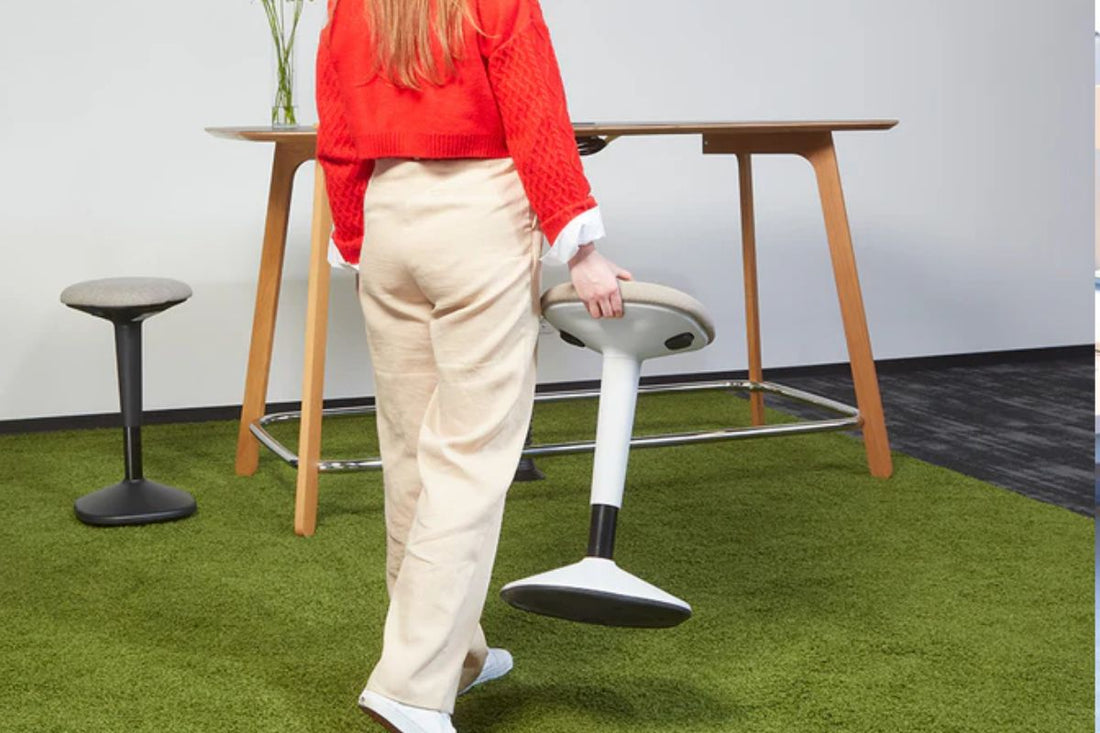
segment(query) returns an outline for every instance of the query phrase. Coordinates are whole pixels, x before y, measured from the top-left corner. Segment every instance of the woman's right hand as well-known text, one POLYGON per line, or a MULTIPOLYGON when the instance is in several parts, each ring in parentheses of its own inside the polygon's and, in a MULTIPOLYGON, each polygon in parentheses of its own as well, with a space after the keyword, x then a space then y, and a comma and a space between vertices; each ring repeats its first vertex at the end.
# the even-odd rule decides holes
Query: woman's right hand
POLYGON ((633 280, 630 272, 619 267, 596 251, 593 243, 582 245, 578 251, 568 262, 572 284, 593 318, 608 317, 620 318, 623 314, 623 307, 618 279, 633 280))

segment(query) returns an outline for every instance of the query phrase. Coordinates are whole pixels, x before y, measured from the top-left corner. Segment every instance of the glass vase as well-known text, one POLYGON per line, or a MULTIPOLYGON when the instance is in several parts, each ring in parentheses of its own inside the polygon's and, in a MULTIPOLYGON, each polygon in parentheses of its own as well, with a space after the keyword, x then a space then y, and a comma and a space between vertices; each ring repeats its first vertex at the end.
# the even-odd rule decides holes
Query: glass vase
POLYGON ((290 43, 274 50, 274 97, 271 112, 271 125, 276 128, 297 127, 295 91, 295 45, 292 38, 290 43))

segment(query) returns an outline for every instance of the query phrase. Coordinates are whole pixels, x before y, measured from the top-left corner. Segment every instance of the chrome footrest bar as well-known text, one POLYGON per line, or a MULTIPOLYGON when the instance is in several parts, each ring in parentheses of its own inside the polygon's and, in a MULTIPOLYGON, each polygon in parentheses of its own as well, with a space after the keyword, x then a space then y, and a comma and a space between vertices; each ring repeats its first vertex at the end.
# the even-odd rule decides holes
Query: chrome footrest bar
MULTIPOLYGON (((858 409, 822 396, 772 382, 754 382, 747 380, 718 380, 706 382, 684 382, 638 386, 638 394, 724 389, 730 391, 759 392, 779 395, 838 413, 843 416, 835 419, 808 420, 770 425, 692 431, 633 437, 630 443, 631 449, 728 440, 859 429, 863 424, 858 409)), ((264 415, 250 425, 250 430, 259 442, 292 467, 298 467, 298 456, 267 431, 267 426, 277 423, 300 420, 300 410, 264 415)), ((585 440, 560 443, 531 445, 524 448, 522 456, 554 455, 594 451, 595 440, 585 440)), ((345 472, 381 469, 382 463, 379 457, 365 459, 323 460, 318 463, 318 472, 345 472)), ((535 394, 534 402, 553 402, 599 396, 600 388, 535 394)), ((374 405, 323 409, 322 414, 326 417, 349 416, 375 413, 374 405)))

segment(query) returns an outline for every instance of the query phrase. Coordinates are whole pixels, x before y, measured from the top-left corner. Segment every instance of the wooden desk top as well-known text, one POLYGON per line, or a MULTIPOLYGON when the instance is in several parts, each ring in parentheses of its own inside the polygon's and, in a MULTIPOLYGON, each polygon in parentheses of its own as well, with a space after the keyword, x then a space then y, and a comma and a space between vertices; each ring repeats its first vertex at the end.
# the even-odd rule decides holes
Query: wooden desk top
MULTIPOLYGON (((887 130, 897 125, 898 120, 844 120, 840 121, 754 121, 700 122, 573 122, 574 132, 578 137, 608 135, 620 136, 706 134, 718 134, 729 135, 765 133, 771 134, 887 130)), ((207 132, 222 138, 269 142, 313 142, 316 135, 316 126, 299 126, 294 128, 250 127, 207 127, 207 132)))

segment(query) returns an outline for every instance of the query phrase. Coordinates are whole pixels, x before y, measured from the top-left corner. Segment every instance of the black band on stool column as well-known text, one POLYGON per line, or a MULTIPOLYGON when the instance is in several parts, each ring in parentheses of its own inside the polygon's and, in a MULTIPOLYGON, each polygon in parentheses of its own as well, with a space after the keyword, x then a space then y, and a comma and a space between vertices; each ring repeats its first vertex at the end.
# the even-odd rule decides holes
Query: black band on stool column
POLYGON ((593 504, 591 513, 590 532, 587 556, 592 557, 611 559, 613 555, 618 508, 611 505, 593 504))

